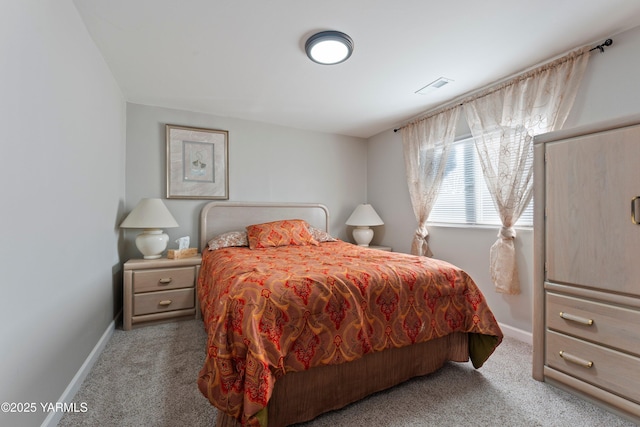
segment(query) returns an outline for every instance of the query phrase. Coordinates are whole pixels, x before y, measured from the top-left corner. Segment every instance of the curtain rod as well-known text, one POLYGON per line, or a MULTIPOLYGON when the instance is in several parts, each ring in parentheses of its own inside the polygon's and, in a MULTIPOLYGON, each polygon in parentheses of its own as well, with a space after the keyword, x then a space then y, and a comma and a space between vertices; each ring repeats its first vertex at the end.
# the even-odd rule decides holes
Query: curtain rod
POLYGON ((606 39, 603 43, 592 48, 588 51, 592 51, 596 49, 597 49, 602 53, 604 53, 604 47, 607 47, 612 45, 613 44, 613 40, 609 38, 610 39, 606 39))
MULTIPOLYGON (((416 121, 429 117, 429 114, 433 112, 438 114, 447 110, 457 107, 483 96, 484 92, 494 86, 496 87, 507 83, 512 80, 514 80, 532 70, 543 67, 548 64, 552 63, 555 60, 551 60, 538 66, 531 67, 528 71, 525 71, 489 85, 457 98, 450 102, 426 112, 398 128, 394 128, 393 131, 397 132, 409 124, 416 121), (479 95, 475 99, 473 95, 479 95)), ((610 37, 602 43, 588 50, 590 52, 597 49, 602 53, 604 53, 604 48, 612 45, 613 41, 610 37)), ((561 55, 558 59, 563 57, 561 55)))

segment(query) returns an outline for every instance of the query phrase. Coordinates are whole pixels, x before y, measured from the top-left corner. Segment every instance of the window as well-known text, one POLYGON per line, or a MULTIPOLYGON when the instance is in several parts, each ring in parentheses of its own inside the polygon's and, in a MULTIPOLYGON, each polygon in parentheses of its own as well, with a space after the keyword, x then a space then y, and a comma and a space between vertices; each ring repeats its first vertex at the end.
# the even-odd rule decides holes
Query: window
MULTIPOLYGON (((482 170, 473 138, 466 138, 453 143, 445 169, 445 175, 442 182, 438 197, 429 217, 429 222, 463 224, 500 225, 500 220, 483 177, 482 170)), ((529 227, 533 225, 533 201, 531 201, 515 225, 523 227, 529 227)))

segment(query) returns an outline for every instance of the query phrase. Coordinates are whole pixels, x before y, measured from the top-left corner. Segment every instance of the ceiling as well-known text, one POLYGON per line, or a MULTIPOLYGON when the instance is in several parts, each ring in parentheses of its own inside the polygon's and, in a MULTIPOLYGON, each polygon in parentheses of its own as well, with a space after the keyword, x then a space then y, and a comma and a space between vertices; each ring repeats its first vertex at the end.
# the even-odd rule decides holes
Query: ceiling
POLYGON ((122 90, 128 102, 201 112, 310 130, 366 138, 399 125, 423 112, 585 44, 598 44, 619 32, 640 25, 640 0, 547 0, 525 1, 503 0, 399 0, 325 0, 313 2, 298 0, 74 0, 76 7, 122 90), (354 53, 345 63, 331 66, 315 64, 305 56, 304 43, 309 36, 325 29, 348 33, 354 41, 354 53), (414 92, 440 77, 454 80, 449 84, 424 96, 414 92))

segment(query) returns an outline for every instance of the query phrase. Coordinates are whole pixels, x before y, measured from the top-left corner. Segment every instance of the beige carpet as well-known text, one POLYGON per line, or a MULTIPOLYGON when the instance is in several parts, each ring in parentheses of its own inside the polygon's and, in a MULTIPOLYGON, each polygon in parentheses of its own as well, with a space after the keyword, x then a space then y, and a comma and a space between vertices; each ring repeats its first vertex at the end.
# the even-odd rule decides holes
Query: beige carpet
MULTIPOLYGON (((518 341, 507 338, 480 370, 474 370, 470 364, 450 363, 433 375, 415 379, 389 390, 374 395, 341 410, 326 414, 299 426, 310 427, 348 427, 496 426, 563 426, 596 427, 631 426, 635 425, 556 388, 531 379, 531 347, 518 341)), ((146 327, 127 332, 117 330, 74 399, 75 403, 86 402, 88 409, 87 413, 69 413, 64 416, 58 426, 167 426, 214 426, 215 410, 199 392, 196 385, 197 374, 203 362, 206 337, 201 321, 189 320, 146 327)))

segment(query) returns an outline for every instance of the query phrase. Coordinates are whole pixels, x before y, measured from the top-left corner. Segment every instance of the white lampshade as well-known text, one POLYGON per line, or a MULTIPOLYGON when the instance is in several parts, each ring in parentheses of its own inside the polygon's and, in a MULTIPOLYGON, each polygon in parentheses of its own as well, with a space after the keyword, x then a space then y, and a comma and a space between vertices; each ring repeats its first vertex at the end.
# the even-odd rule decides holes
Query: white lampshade
POLYGON ((143 255, 145 259, 155 259, 160 258, 167 246, 168 240, 168 235, 164 233, 161 229, 179 227, 176 221, 164 204, 161 199, 153 198, 146 198, 141 200, 120 225, 121 228, 135 228, 144 229, 144 231, 136 237, 136 246, 143 255))
POLYGON ((357 244, 361 246, 369 246, 369 244, 373 238, 374 232, 368 227, 383 225, 384 223, 370 204, 359 204, 356 208, 347 221, 345 225, 357 227, 353 231, 353 237, 357 244))
POLYGON ((384 223, 370 204, 359 204, 348 219, 345 225, 354 226, 375 226, 384 225, 384 223))

